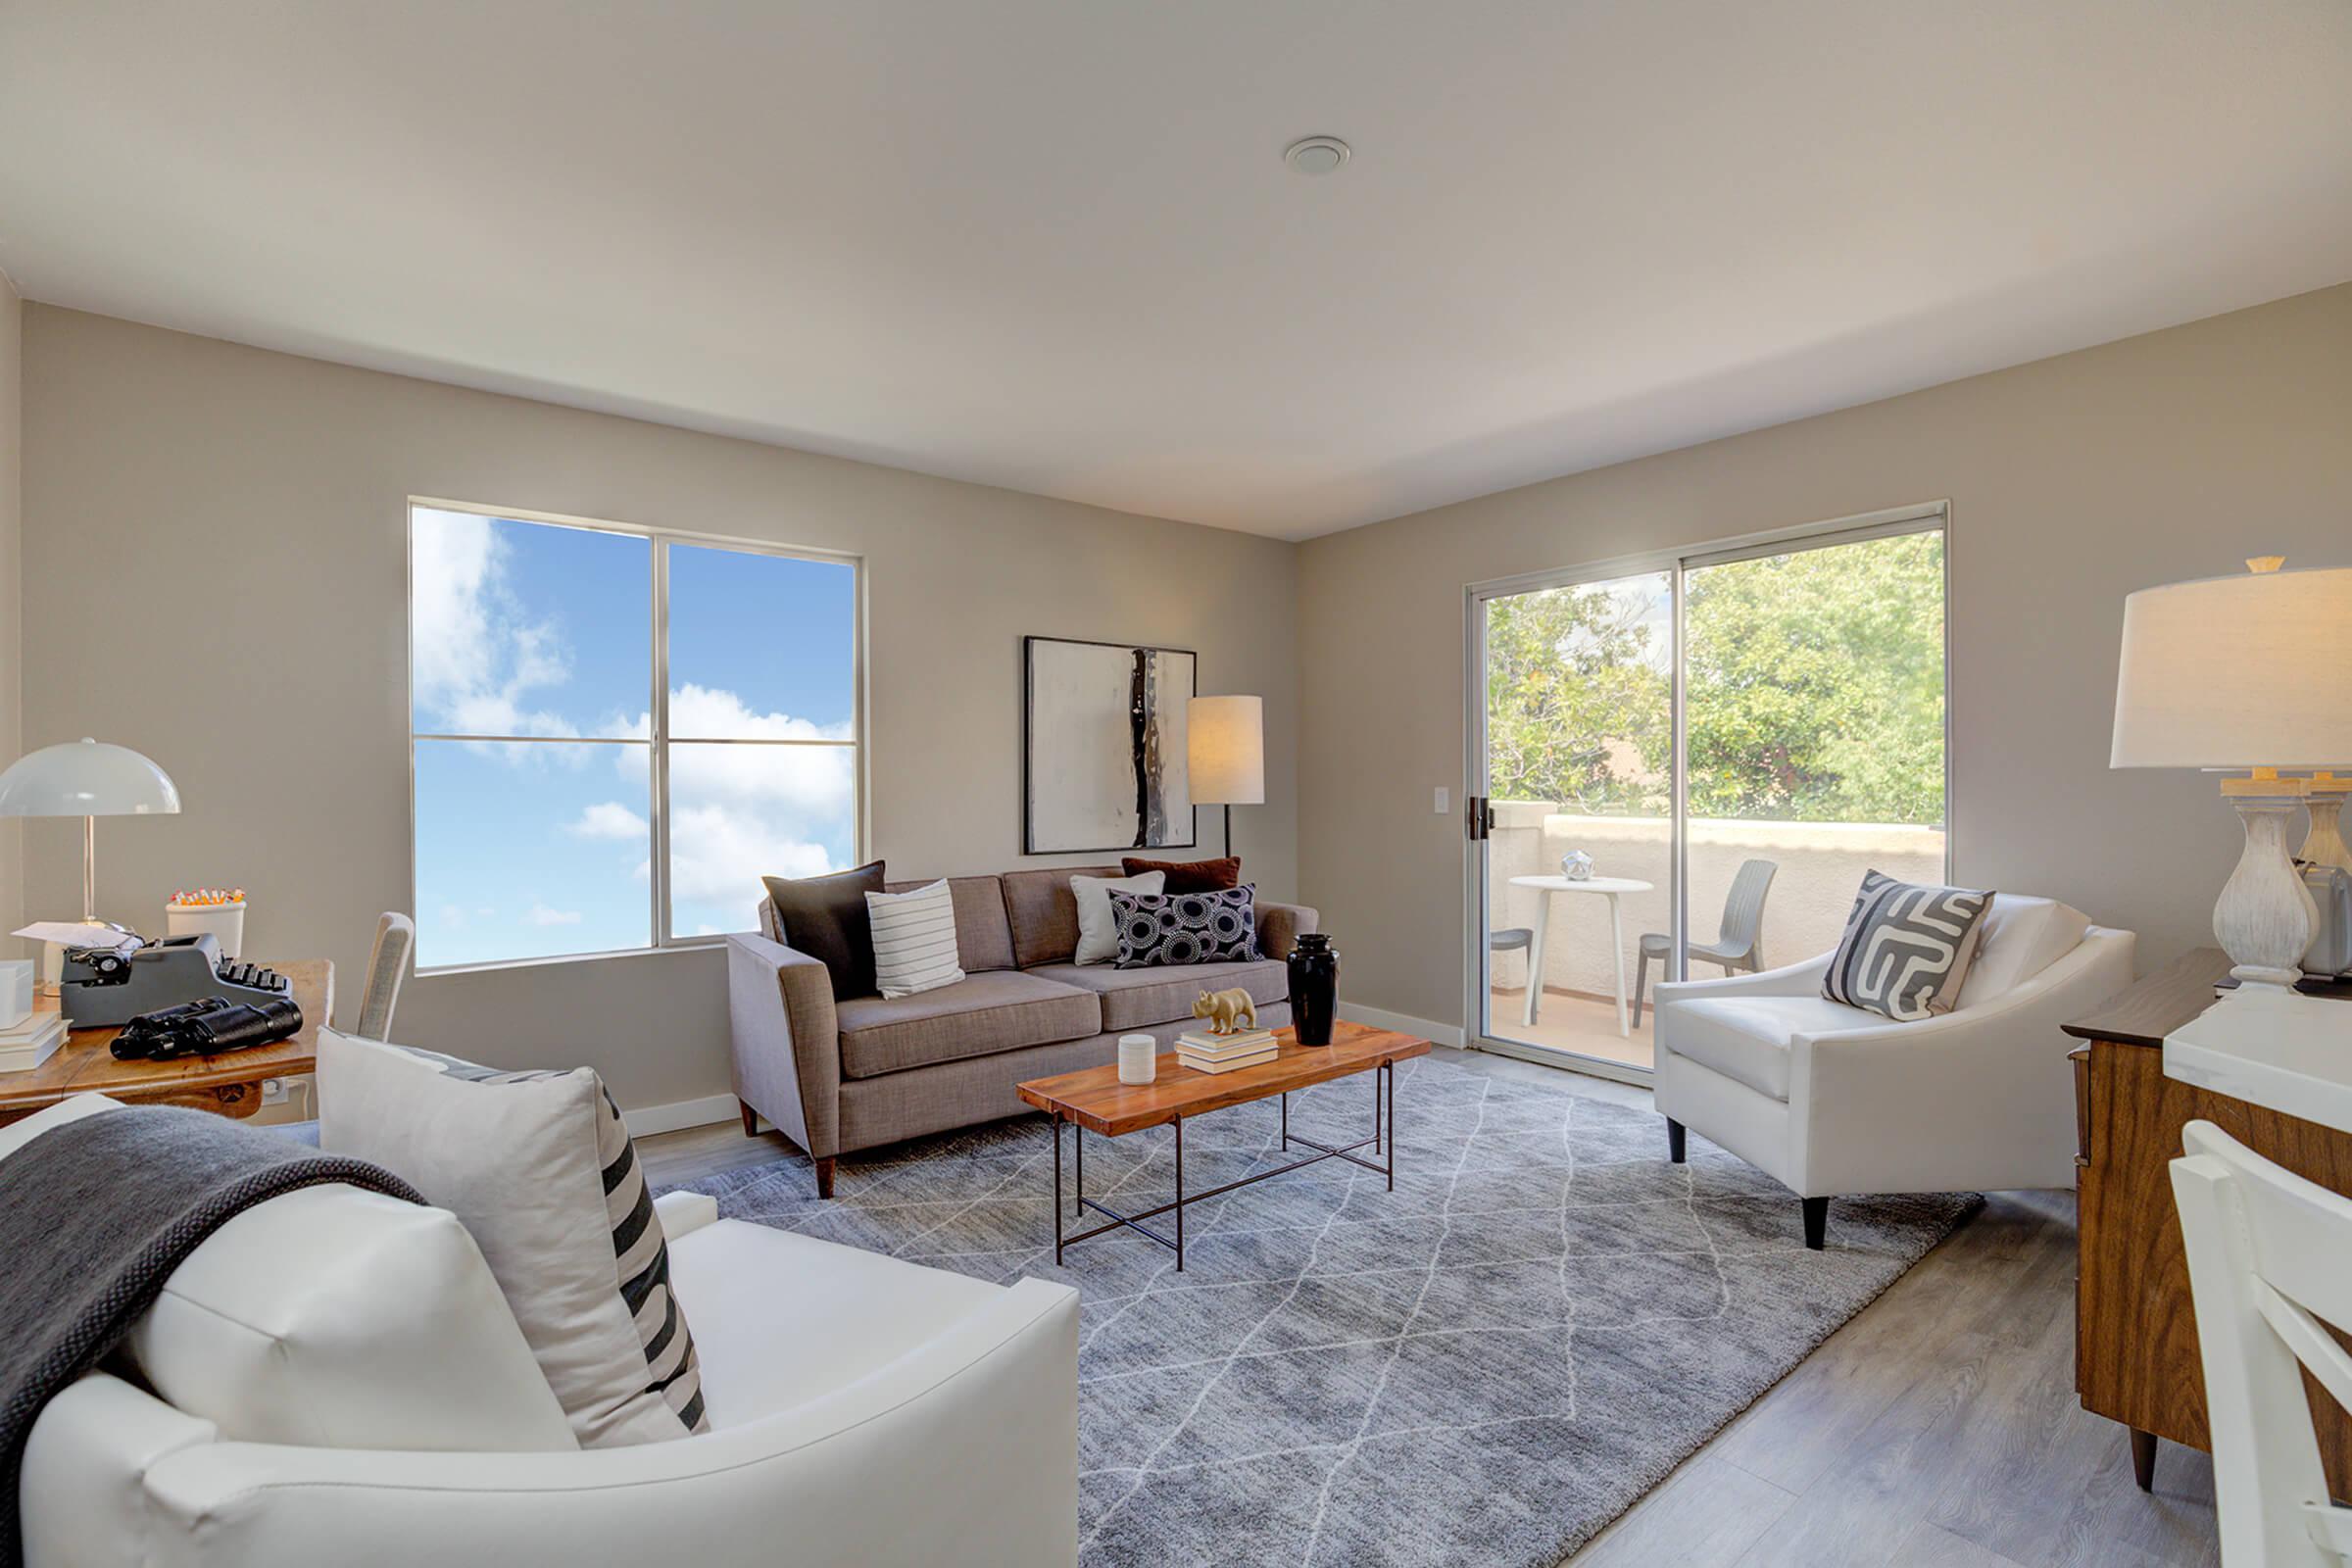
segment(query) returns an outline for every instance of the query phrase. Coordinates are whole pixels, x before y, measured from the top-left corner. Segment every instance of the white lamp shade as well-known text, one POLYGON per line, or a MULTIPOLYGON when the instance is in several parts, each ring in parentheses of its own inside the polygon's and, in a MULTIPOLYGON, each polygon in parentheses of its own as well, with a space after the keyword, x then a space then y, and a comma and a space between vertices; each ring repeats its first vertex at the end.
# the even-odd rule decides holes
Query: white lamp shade
POLYGON ((2132 593, 2126 602, 2111 758, 2113 767, 2333 767, 2352 758, 2352 567, 2260 572, 2180 583, 2132 593))
POLYGON ((182 807, 172 779, 149 758, 129 749, 85 738, 77 742, 51 746, 28 754, 0 773, 0 816, 79 816, 178 813, 182 807))
POLYGON ((1199 804, 1261 804, 1265 801, 1262 698, 1255 696, 1234 695, 1191 698, 1188 707, 1188 764, 1192 799, 1199 804))

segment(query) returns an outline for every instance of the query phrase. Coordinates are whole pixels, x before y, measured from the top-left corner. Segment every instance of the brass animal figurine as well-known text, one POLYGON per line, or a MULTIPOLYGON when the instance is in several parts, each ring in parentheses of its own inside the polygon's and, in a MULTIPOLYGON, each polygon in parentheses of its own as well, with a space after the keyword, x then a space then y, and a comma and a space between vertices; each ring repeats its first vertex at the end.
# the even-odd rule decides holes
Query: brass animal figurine
POLYGON ((1254 1004, 1246 989, 1235 988, 1213 993, 1201 992, 1192 1006, 1193 1017, 1211 1019, 1210 1033, 1217 1035, 1228 1035, 1242 1032, 1244 1018, 1250 1030, 1259 1026, 1254 1004))

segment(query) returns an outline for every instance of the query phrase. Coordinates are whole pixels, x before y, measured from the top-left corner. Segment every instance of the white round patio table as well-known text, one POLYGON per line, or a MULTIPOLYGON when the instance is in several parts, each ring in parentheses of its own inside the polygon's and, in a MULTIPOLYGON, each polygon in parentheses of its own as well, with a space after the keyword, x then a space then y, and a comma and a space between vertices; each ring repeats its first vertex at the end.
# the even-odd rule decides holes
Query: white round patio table
POLYGON ((1529 960, 1529 977, 1522 1023, 1528 1027, 1537 1024, 1547 925, 1552 894, 1573 893, 1601 896, 1608 900, 1611 920, 1614 989, 1619 1036, 1630 1038, 1620 896, 1654 891, 1654 884, 1643 879, 1596 876, 1577 881, 1557 874, 1513 876, 1508 885, 1535 890, 1540 894, 1529 960))

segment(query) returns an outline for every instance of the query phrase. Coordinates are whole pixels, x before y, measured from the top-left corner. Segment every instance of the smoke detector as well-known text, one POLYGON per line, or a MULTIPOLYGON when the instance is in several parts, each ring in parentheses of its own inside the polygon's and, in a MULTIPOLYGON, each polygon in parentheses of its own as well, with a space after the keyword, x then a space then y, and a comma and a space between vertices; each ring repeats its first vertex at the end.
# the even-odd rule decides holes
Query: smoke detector
POLYGON ((1325 136, 1311 136, 1295 142, 1285 150, 1284 160, 1293 170, 1303 174, 1318 175, 1335 172, 1348 161, 1351 151, 1347 143, 1335 137, 1325 136))

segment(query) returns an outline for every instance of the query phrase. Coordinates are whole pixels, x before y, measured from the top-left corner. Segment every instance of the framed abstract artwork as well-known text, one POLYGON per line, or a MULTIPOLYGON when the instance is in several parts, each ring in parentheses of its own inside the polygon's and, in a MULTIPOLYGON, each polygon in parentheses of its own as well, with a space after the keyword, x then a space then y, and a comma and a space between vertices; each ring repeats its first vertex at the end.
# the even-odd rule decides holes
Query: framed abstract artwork
POLYGON ((1024 853, 1033 855, 1183 848, 1197 843, 1188 776, 1188 702, 1197 692, 1197 654, 1188 650, 1031 636, 1024 639, 1024 853))

